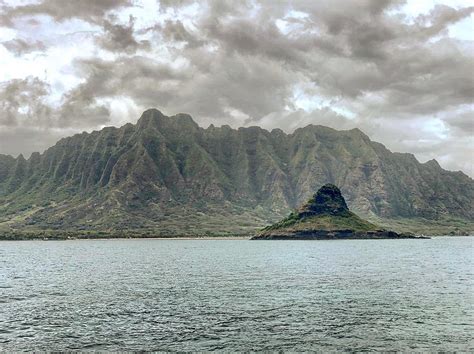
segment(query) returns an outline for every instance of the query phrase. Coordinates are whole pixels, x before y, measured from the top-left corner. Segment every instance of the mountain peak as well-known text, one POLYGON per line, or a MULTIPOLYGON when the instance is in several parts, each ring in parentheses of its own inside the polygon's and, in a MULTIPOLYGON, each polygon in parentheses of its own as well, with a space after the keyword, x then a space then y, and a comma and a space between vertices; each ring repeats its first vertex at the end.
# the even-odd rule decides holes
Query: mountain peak
POLYGON ((340 189, 336 186, 332 184, 326 184, 320 188, 307 203, 302 206, 299 211, 299 216, 309 216, 322 214, 337 215, 342 215, 346 214, 349 210, 346 203, 344 198, 341 193, 340 189))
POLYGON ((17 158, 17 160, 22 161, 26 161, 26 160, 23 154, 21 153, 20 153, 17 158))
POLYGON ((427 166, 433 167, 439 169, 441 169, 441 167, 436 159, 432 159, 424 163, 427 166))
POLYGON ((176 120, 180 125, 191 127, 195 129, 199 128, 199 126, 193 119, 189 114, 183 113, 179 113, 172 117, 170 117, 176 120))
POLYGON ((151 123, 152 124, 156 124, 159 120, 164 118, 165 116, 162 112, 157 109, 153 108, 144 111, 141 116, 137 122, 137 126, 142 128, 149 127, 151 123))
POLYGON ((173 128, 173 129, 185 127, 193 129, 199 128, 198 124, 195 122, 189 114, 179 113, 173 116, 167 116, 157 109, 153 108, 147 110, 143 112, 141 116, 137 122, 137 126, 139 129, 156 128, 160 129, 165 128, 173 128))

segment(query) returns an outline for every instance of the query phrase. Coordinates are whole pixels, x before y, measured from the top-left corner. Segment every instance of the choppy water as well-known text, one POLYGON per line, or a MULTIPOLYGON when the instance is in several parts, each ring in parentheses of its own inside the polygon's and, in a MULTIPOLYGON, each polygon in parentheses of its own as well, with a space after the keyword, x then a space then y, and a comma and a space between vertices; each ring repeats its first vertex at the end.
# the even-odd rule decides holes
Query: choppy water
POLYGON ((473 265, 473 238, 437 238, 429 240, 267 241, 223 240, 140 240, 0 242, 0 351, 34 350, 242 350, 455 350, 474 351, 473 299, 474 282, 473 265))

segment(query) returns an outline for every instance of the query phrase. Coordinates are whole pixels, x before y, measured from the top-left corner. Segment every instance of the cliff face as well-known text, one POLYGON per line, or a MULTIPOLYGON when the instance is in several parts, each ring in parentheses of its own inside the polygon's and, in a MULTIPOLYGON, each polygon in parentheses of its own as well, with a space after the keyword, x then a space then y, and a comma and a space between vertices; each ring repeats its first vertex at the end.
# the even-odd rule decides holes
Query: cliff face
POLYGON ((387 218, 408 217, 438 218, 442 216, 452 216, 473 220, 474 212, 471 205, 474 195, 474 181, 461 172, 447 172, 434 161, 421 164, 412 155, 393 153, 380 144, 372 141, 359 130, 338 131, 322 126, 308 126, 288 135, 277 129, 269 132, 257 127, 233 129, 227 126, 202 129, 185 113, 168 118, 155 109, 144 111, 136 125, 127 124, 120 128, 108 128, 88 134, 84 133, 63 139, 42 154, 34 154, 28 159, 0 155, 0 221, 13 226, 31 225, 55 228, 68 226, 73 228, 156 227, 162 225, 163 220, 179 216, 174 232, 179 232, 179 226, 198 224, 202 214, 232 220, 241 214, 257 215, 260 222, 281 216, 302 203, 324 183, 334 183, 341 187, 350 208, 360 215, 374 215, 387 218))
POLYGON ((313 197, 298 210, 298 214, 300 218, 323 214, 336 216, 348 214, 349 210, 345 201, 339 189, 332 184, 326 184, 318 190, 313 197))

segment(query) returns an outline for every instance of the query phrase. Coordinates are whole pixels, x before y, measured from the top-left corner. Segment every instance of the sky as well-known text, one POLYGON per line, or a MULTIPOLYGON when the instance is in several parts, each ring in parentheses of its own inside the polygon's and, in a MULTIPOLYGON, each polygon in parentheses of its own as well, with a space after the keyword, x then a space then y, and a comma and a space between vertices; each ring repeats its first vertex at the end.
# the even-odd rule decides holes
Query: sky
POLYGON ((188 112, 199 125, 261 126, 266 129, 280 128, 289 133, 310 124, 326 125, 340 130, 358 128, 393 151, 413 153, 422 162, 435 158, 443 168, 462 171, 474 177, 474 101, 474 1, 464 0, 304 0, 272 1, 102 0, 0 0, 0 153, 29 156, 34 151, 44 151, 59 139, 76 133, 136 122, 145 109, 156 108, 168 115, 188 112))

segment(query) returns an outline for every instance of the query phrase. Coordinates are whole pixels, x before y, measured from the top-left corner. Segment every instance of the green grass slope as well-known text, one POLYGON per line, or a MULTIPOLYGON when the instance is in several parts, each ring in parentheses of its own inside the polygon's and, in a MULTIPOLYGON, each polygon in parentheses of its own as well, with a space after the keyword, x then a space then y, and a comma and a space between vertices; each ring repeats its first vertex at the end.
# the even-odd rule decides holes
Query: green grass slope
POLYGON ((341 215, 331 215, 325 214, 299 218, 297 213, 292 213, 286 218, 279 222, 267 227, 262 230, 263 232, 272 231, 279 231, 283 233, 290 233, 303 231, 318 230, 336 231, 339 230, 351 230, 355 232, 360 232, 375 231, 383 229, 383 228, 364 220, 352 212, 347 212, 341 215))

